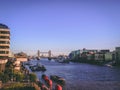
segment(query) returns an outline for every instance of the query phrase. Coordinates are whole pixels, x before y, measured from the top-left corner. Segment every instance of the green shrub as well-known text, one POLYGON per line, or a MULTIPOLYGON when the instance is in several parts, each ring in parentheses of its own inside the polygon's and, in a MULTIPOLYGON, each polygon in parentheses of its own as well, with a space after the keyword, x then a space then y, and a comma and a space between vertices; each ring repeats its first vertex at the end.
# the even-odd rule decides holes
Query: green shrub
POLYGON ((8 87, 5 87, 1 90, 36 90, 35 87, 29 86, 25 86, 24 84, 20 83, 16 83, 14 84, 13 84, 8 87))

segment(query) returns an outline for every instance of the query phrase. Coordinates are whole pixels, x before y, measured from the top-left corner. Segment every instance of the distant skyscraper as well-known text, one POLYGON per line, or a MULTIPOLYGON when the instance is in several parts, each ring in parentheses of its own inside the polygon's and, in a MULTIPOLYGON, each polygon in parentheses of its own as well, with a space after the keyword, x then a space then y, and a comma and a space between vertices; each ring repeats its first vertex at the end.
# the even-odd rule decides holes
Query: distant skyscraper
POLYGON ((38 53, 38 57, 40 57, 40 50, 38 50, 37 55, 38 53))
POLYGON ((37 55, 37 59, 40 60, 40 50, 38 50, 37 55))
POLYGON ((9 26, 3 25, 5 24, 0 24, 0 71, 4 69, 4 66, 7 61, 9 56, 10 46, 10 31, 8 27, 9 26))

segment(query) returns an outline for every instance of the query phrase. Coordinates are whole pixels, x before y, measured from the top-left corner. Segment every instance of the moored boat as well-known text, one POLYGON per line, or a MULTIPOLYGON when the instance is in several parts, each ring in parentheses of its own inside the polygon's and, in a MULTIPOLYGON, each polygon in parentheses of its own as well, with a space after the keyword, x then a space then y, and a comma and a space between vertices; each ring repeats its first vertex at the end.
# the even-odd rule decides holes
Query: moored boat
POLYGON ((46 69, 44 65, 33 65, 35 66, 30 66, 30 69, 33 71, 46 71, 46 69))
POLYGON ((51 74, 50 79, 59 84, 64 85, 65 83, 65 79, 56 75, 52 75, 51 74))

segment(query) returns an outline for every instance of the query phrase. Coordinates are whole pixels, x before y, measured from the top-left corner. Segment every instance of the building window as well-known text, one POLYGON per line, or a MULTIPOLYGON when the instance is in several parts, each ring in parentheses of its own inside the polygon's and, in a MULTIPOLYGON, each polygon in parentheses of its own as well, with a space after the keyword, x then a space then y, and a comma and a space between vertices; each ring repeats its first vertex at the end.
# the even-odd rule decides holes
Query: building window
POLYGON ((10 44, 10 42, 8 41, 0 41, 0 44, 10 44))
POLYGON ((8 58, 8 56, 0 56, 0 59, 4 59, 8 58))
POLYGON ((0 51, 0 54, 5 54, 5 51, 0 51))
POLYGON ((0 54, 9 54, 9 51, 0 51, 0 54))
POLYGON ((10 32, 8 31, 0 31, 0 34, 10 34, 10 32))
POLYGON ((0 46, 0 49, 9 49, 9 46, 0 46))
POLYGON ((10 39, 10 37, 8 36, 0 36, 1 39, 10 39))

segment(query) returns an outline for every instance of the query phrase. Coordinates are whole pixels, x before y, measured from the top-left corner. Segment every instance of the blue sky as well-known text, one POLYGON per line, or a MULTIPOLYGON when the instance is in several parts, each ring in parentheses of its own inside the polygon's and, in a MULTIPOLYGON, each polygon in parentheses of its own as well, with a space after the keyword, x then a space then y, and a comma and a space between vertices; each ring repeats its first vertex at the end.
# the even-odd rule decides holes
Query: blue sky
POLYGON ((11 50, 14 52, 24 51, 24 52, 36 54, 37 50, 44 51, 52 50, 53 54, 64 54, 68 53, 72 50, 80 49, 84 48, 93 49, 109 49, 114 50, 115 46, 120 46, 120 1, 118 0, 0 0, 0 23, 4 23, 4 24, 8 25, 11 31, 11 50))

